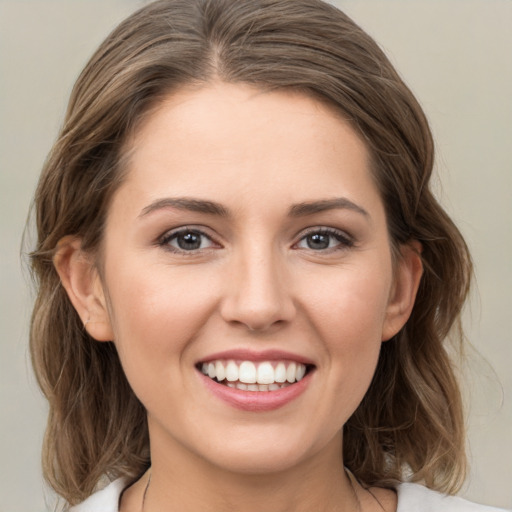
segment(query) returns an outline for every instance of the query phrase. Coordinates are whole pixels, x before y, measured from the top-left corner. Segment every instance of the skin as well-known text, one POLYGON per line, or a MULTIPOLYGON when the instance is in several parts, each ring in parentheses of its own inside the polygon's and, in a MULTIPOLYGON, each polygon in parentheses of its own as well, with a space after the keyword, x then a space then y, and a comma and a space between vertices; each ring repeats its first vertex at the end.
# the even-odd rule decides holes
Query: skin
MULTIPOLYGON (((360 403, 372 379, 382 342, 392 337, 403 326, 410 314, 421 275, 421 263, 416 244, 401 247, 402 257, 393 266, 384 207, 369 170, 369 156, 363 141, 337 113, 305 96, 284 92, 265 93, 247 86, 216 83, 197 89, 185 89, 169 97, 142 125, 129 145, 130 161, 126 178, 115 194, 109 210, 101 254, 101 278, 91 256, 80 251, 80 239, 63 239, 55 263, 67 292, 91 335, 99 341, 114 341, 129 382, 147 410, 152 454, 151 485, 146 497, 145 510, 230 511, 382 510, 373 496, 347 479, 341 457, 342 427, 360 403), (211 354, 232 348, 286 350, 311 360, 315 366, 306 390, 293 401, 275 410, 262 412, 241 411, 211 395, 202 382, 194 365, 211 354), (182 250, 173 234, 180 228, 202 231, 200 249, 182 250), (213 202, 223 208, 223 214, 194 211, 182 204, 168 205, 170 198, 213 202), (322 233, 330 246, 326 249, 310 248, 308 235, 322 233), (341 198, 339 204, 325 208, 325 202, 341 198), (316 211, 303 205, 314 203, 324 206, 316 211)), ((148 474, 123 493, 122 512, 140 510, 148 474)), ((373 492, 387 511, 397 508, 394 492, 375 488, 373 492)))

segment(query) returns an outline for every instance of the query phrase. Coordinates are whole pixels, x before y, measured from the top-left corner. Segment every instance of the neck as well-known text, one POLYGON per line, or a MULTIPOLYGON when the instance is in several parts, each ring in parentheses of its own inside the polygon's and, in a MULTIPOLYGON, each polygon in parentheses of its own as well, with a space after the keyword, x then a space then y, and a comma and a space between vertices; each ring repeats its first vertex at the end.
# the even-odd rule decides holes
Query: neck
POLYGON ((181 447, 173 450, 172 457, 164 457, 162 449, 155 452, 152 458, 151 478, 146 474, 125 497, 131 496, 132 506, 124 507, 125 496, 121 510, 140 512, 144 501, 143 512, 172 512, 182 510, 189 512, 228 512, 232 511, 255 512, 308 512, 315 510, 326 512, 359 512, 360 508, 358 494, 344 470, 341 458, 341 437, 315 455, 315 459, 308 459, 292 467, 262 474, 233 472, 212 465, 181 447))

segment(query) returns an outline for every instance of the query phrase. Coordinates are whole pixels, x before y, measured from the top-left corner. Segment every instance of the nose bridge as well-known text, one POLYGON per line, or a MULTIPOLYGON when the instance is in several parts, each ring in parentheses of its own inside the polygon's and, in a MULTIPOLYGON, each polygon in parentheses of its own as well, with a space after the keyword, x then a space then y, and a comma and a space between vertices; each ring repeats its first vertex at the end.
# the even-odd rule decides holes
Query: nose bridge
POLYGON ((290 290, 287 284, 285 257, 270 241, 252 240, 235 251, 232 274, 226 277, 231 281, 223 305, 223 315, 226 321, 233 322, 246 325, 250 330, 265 330, 277 323, 288 321, 292 318, 295 310, 290 290))

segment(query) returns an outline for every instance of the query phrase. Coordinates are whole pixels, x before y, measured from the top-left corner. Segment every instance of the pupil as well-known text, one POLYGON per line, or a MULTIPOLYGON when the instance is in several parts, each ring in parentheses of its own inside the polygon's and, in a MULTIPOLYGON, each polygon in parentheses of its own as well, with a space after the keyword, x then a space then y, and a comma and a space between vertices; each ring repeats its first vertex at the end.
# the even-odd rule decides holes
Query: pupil
POLYGON ((329 247, 329 235, 317 233, 308 236, 307 241, 308 247, 312 249, 325 249, 329 247))
POLYGON ((199 249, 201 244, 201 240, 200 235, 190 232, 185 234, 178 236, 177 240, 179 248, 186 250, 199 249))

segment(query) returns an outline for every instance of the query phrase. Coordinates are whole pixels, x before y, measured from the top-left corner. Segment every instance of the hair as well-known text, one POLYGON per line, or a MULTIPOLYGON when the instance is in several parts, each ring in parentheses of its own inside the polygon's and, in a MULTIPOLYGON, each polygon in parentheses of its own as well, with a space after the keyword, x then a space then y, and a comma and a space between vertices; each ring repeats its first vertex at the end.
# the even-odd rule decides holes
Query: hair
POLYGON ((363 484, 390 487, 406 477, 445 492, 455 492, 465 477, 464 425, 461 398, 445 339, 454 331, 461 343, 460 312, 467 295, 472 271, 469 253, 461 234, 436 200, 429 186, 435 156, 432 136, 423 110, 376 43, 343 12, 319 0, 161 0, 145 6, 116 27, 94 54, 74 85, 62 130, 44 166, 34 200, 38 237, 31 261, 38 288, 32 319, 30 338, 32 360, 38 382, 49 403, 49 415, 43 450, 44 475, 52 487, 72 505, 91 494, 103 476, 136 478, 151 463, 145 410, 128 384, 113 343, 98 343, 87 334, 59 279, 52 260, 59 240, 70 234, 81 238, 83 250, 98 254, 110 199, 123 180, 123 159, 130 139, 145 118, 169 95, 183 87, 218 82, 249 84, 264 90, 289 90, 312 96, 341 113, 364 140, 372 159, 372 171, 385 206, 393 254, 398 258, 400 246, 414 240, 421 242, 424 271, 411 317, 399 333, 383 345, 374 377, 366 396, 344 427, 343 462, 363 484))

